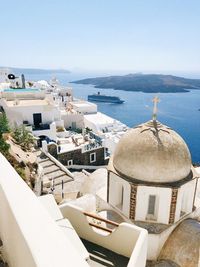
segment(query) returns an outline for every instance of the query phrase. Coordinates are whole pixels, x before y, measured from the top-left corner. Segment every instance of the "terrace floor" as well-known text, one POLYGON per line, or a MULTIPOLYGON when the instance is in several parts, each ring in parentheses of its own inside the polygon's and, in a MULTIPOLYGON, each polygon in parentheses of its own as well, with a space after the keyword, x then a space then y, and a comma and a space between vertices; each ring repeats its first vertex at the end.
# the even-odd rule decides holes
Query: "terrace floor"
POLYGON ((90 266, 95 267, 99 267, 103 266, 110 267, 124 267, 128 265, 129 258, 123 256, 113 252, 105 248, 90 242, 86 240, 82 239, 82 241, 84 245, 88 251, 90 255, 90 259, 87 261, 90 266))

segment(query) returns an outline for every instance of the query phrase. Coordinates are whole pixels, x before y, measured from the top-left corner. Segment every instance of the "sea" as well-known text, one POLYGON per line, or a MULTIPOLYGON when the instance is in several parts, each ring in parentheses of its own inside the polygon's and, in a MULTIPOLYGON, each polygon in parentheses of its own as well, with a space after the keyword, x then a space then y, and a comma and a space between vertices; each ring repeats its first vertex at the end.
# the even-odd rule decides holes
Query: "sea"
MULTIPOLYGON (((157 94, 153 93, 131 92, 119 90, 107 89, 98 89, 91 85, 84 85, 72 83, 71 82, 76 80, 101 76, 100 74, 96 73, 56 73, 56 77, 62 85, 68 86, 73 88, 74 96, 81 99, 87 100, 87 95, 99 92, 102 94, 117 96, 126 101, 122 104, 100 103, 95 102, 98 106, 98 110, 124 123, 130 127, 133 127, 146 121, 150 120, 152 116, 153 104, 152 100, 156 94, 159 97, 160 101, 158 105, 158 113, 157 118, 159 121, 173 129, 180 134, 187 144, 191 153, 193 163, 200 164, 200 90, 191 90, 187 93, 161 93, 157 94)), ((27 74, 26 77, 29 80, 46 80, 48 81, 52 78, 52 74, 27 74)))

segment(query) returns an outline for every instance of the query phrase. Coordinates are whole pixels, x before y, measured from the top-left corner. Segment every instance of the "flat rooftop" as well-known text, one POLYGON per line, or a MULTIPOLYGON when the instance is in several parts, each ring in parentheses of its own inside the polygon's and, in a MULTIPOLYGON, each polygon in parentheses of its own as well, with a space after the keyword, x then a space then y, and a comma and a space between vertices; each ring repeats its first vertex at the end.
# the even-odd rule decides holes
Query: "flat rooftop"
MULTIPOLYGON (((91 144, 91 142, 89 142, 93 139, 91 139, 87 141, 84 138, 81 134, 75 134, 70 137, 63 138, 59 138, 57 139, 61 142, 60 143, 59 145, 60 149, 59 153, 63 153, 71 151, 76 149, 80 149, 87 145, 91 144)), ((98 148, 96 145, 94 148, 98 148)))
POLYGON ((6 103, 8 107, 12 107, 29 106, 42 106, 53 105, 50 102, 45 99, 30 99, 30 100, 28 99, 24 100, 19 99, 15 100, 6 100, 6 103))
POLYGON ((59 153, 63 153, 75 150, 75 149, 79 149, 82 147, 78 146, 76 146, 72 141, 69 143, 65 143, 58 145, 60 146, 60 150, 59 153))
POLYGON ((90 114, 84 115, 85 118, 90 121, 96 124, 96 123, 101 124, 112 124, 116 122, 116 120, 100 112, 98 112, 94 114, 90 114))
POLYGON ((84 107, 93 106, 97 106, 94 104, 89 102, 83 101, 79 101, 81 102, 71 102, 72 105, 76 107, 84 107))

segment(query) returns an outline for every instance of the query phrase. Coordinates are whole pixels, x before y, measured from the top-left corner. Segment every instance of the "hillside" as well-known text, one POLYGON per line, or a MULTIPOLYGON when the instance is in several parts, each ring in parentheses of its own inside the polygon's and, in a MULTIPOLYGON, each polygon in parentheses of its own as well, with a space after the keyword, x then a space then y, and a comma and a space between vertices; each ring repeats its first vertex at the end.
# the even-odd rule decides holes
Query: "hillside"
POLYGON ((95 88, 111 88, 116 90, 135 91, 139 91, 147 93, 155 93, 159 92, 164 93, 187 92, 191 89, 196 89, 200 90, 200 79, 189 79, 175 76, 171 75, 151 74, 129 74, 124 76, 117 76, 101 77, 84 79, 72 82, 72 83, 83 84, 91 84, 95 86, 95 88))

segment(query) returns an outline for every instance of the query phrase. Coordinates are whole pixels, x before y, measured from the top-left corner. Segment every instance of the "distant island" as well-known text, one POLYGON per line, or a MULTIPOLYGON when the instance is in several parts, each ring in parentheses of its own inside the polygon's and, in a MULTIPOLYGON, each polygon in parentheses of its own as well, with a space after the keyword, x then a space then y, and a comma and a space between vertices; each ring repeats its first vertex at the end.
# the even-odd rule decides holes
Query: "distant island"
POLYGON ((70 73, 70 71, 63 69, 47 69, 31 68, 23 68, 7 67, 0 67, 1 68, 7 68, 11 70, 16 74, 23 74, 21 73, 26 74, 49 74, 64 73, 62 74, 66 73, 70 73))
POLYGON ((71 82, 73 83, 82 84, 91 84, 95 86, 95 88, 102 88, 109 89, 109 88, 117 90, 134 91, 139 91, 147 93, 168 93, 185 92, 189 92, 190 89, 195 89, 200 90, 200 79, 190 79, 171 75, 153 74, 141 74, 135 73, 137 74, 130 74, 122 76, 113 76, 105 77, 89 78, 71 82))

